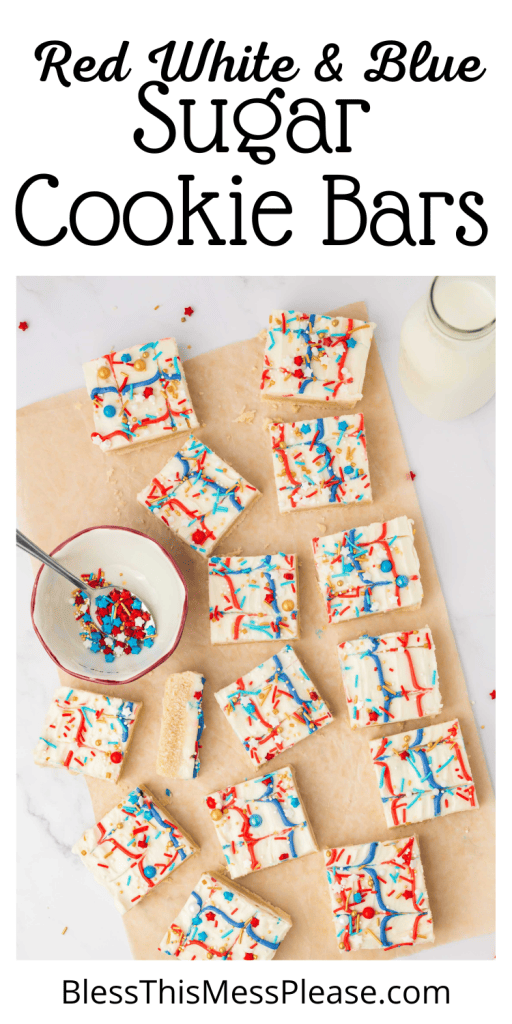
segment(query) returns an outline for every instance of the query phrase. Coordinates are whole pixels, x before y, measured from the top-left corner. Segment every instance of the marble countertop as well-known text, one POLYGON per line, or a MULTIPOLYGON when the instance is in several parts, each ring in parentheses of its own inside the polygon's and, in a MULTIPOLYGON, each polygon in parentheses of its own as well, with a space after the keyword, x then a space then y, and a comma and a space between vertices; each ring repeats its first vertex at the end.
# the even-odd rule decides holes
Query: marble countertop
MULTIPOLYGON (((83 385, 82 363, 114 345, 128 346, 148 337, 177 336, 183 359, 255 334, 265 325, 270 308, 324 310, 364 298, 371 317, 377 324, 376 338, 404 440, 466 678, 490 772, 494 778, 495 706, 489 695, 494 686, 494 400, 467 418, 447 424, 426 418, 409 403, 398 378, 399 329, 409 307, 428 288, 426 277, 332 277, 291 278, 165 277, 128 278, 104 277, 31 277, 18 280, 18 319, 29 323, 27 332, 17 331, 19 407, 83 385), (185 305, 195 309, 193 317, 181 323, 185 305)), ((32 750, 57 680, 56 669, 33 634, 29 614, 29 598, 33 580, 28 558, 18 551, 18 957, 24 959, 131 959, 122 921, 108 897, 71 853, 71 846, 86 825, 93 823, 91 805, 85 781, 57 771, 43 771, 32 763, 32 750)), ((485 936, 414 954, 409 959, 491 959, 494 954, 494 936, 485 936)))

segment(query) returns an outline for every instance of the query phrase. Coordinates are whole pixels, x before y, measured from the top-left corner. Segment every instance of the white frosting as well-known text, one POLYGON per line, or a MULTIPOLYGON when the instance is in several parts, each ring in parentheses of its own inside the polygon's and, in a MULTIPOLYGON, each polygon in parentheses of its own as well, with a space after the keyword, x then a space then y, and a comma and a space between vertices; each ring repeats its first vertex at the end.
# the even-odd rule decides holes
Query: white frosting
POLYGON ((284 767, 210 795, 205 799, 232 878, 243 876, 250 872, 275 865, 281 861, 315 852, 317 848, 296 789, 291 768, 284 767))
POLYGON ((211 637, 212 643, 226 643, 268 640, 290 640, 298 637, 298 602, 296 556, 282 553, 249 557, 212 557, 209 561, 209 592, 211 637))
POLYGON ((331 849, 324 852, 329 890, 339 950, 343 953, 358 950, 390 949, 399 946, 409 946, 434 939, 433 925, 417 839, 413 836, 394 841, 386 841, 331 849))
POLYGON ((375 637, 365 636, 339 645, 338 650, 351 727, 358 728, 438 715, 442 706, 434 644, 430 628, 398 633, 390 633, 375 637))
POLYGON ((346 318, 279 310, 274 310, 270 316, 265 347, 261 389, 263 398, 292 398, 296 401, 330 401, 351 406, 361 399, 367 359, 375 324, 346 318))
POLYGON ((66 768, 72 773, 116 782, 120 775, 138 712, 143 704, 87 691, 61 686, 55 692, 34 753, 35 764, 47 767, 66 768))
POLYGON ((112 896, 117 909, 123 914, 132 907, 153 888, 166 878, 182 863, 197 851, 184 835, 165 809, 158 805, 145 787, 137 787, 120 803, 107 814, 94 826, 85 832, 82 837, 72 848, 72 852, 81 856, 84 863, 99 883, 106 887, 112 896))
POLYGON ((204 873, 186 903, 168 929, 162 940, 159 951, 182 960, 271 960, 291 926, 291 922, 269 907, 260 903, 250 892, 234 889, 219 876, 204 873))
POLYGON ((191 435, 185 444, 166 464, 146 488, 137 495, 137 500, 183 540, 202 555, 207 556, 240 515, 260 493, 205 445, 191 435))
POLYGON ((423 592, 419 576, 419 561, 413 542, 413 521, 402 516, 384 523, 376 523, 323 537, 313 538, 312 543, 319 584, 325 602, 329 622, 343 621, 364 615, 417 605, 421 603, 423 592))
POLYGON ((478 807, 473 779, 459 723, 455 720, 370 741, 370 749, 388 827, 401 826, 452 813, 478 807))
POLYGON ((199 425, 193 409, 175 338, 166 338, 147 345, 137 345, 90 361, 83 366, 88 392, 94 404, 94 430, 91 440, 106 451, 193 429, 199 425), (101 376, 97 371, 109 369, 108 377, 101 376), (141 369, 134 368, 137 362, 141 363, 141 369))
POLYGON ((286 512, 294 510, 372 501, 372 496, 370 483, 363 414, 356 414, 289 423, 274 423, 269 426, 279 511, 286 512))
POLYGON ((215 698, 254 764, 259 766, 331 722, 333 718, 327 706, 318 693, 292 647, 288 645, 275 656, 270 658, 228 686, 215 693, 215 698))

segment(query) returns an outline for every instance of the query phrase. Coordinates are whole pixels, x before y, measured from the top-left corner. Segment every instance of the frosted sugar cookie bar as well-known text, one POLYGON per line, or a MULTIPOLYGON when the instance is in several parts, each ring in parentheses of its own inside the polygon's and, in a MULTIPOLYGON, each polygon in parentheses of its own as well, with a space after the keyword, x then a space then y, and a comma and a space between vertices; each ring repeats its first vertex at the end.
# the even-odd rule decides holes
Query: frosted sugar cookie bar
POLYGON ((221 875, 204 873, 186 903, 163 937, 159 951, 182 960, 271 960, 292 925, 289 916, 248 891, 225 880, 221 875))
POLYGON ((197 777, 200 767, 199 746, 204 726, 202 704, 204 677, 198 673, 190 671, 171 675, 165 685, 159 745, 157 754, 156 771, 161 776, 177 779, 188 779, 197 777))
POLYGON ((89 361, 83 366, 88 393, 93 403, 94 431, 91 435, 92 441, 104 451, 124 448, 189 430, 199 425, 193 409, 175 338, 166 338, 140 346, 133 346, 89 361))
POLYGON ((296 555, 281 554, 247 557, 212 557, 209 561, 209 588, 211 643, 221 644, 268 640, 286 640, 298 638, 298 593, 296 555))
POLYGON ((333 317, 320 314, 306 314, 295 311, 274 310, 270 316, 265 346, 261 390, 262 398, 274 400, 291 399, 295 402, 335 402, 350 409, 361 399, 367 359, 375 324, 337 316, 333 317))

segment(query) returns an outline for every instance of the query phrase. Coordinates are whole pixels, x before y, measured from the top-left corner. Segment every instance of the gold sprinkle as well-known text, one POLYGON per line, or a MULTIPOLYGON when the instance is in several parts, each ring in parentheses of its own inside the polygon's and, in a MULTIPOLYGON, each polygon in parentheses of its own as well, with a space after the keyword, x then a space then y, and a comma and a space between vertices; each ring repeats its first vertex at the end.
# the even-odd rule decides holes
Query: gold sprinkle
POLYGON ((160 308, 160 305, 156 305, 154 308, 154 310, 158 310, 156 309, 160 308))
POLYGON ((61 934, 63 935, 67 932, 68 928, 68 926, 65 926, 62 931, 61 934))

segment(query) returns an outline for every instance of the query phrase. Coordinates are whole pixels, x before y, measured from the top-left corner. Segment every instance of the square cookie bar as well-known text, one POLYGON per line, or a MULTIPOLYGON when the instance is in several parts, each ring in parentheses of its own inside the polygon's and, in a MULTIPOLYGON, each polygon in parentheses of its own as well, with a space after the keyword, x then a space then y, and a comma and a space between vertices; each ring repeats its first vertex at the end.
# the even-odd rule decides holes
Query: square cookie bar
POLYGON ((239 519, 252 502, 259 496, 259 492, 209 448, 191 435, 185 444, 166 464, 149 485, 137 495, 137 500, 182 540, 206 558, 218 542, 239 519))
POLYGON ((195 843, 158 803, 146 787, 139 785, 94 826, 85 832, 72 849, 73 853, 82 856, 83 862, 99 883, 106 887, 113 898, 116 907, 122 915, 131 908, 152 889, 166 878, 182 863, 200 850, 195 843))
POLYGON ((211 643, 216 644, 269 640, 281 640, 297 639, 299 635, 298 612, 298 593, 296 555, 279 554, 250 557, 212 557, 209 561, 209 588, 211 643))
POLYGON ((189 671, 172 675, 166 680, 163 703, 160 736, 156 764, 157 774, 174 779, 189 779, 197 777, 200 767, 199 746, 204 726, 204 719, 202 705, 203 690, 205 679, 198 673, 189 671))
POLYGON ((410 946, 434 940, 433 925, 417 838, 412 836, 395 841, 375 842, 358 846, 350 846, 324 851, 331 904, 334 917, 338 947, 342 953, 357 950, 391 949, 402 946, 410 946))
POLYGON ((371 741, 370 747, 387 825, 393 827, 411 824, 439 816, 478 807, 473 779, 458 719, 418 729, 416 733, 398 734, 371 741))
POLYGON ((342 677, 347 701, 351 728, 358 728, 425 717, 431 717, 440 713, 442 706, 434 644, 429 626, 423 629, 398 633, 390 633, 379 636, 363 636, 357 639, 341 643, 338 648, 342 677))
POLYGON ((232 884, 220 876, 204 873, 186 903, 163 937, 159 951, 182 960, 271 960, 292 925, 289 916, 248 891, 232 884))
POLYGON ((72 773, 117 782, 121 773, 125 758, 142 704, 83 690, 61 686, 55 692, 34 753, 34 763, 47 767, 66 768, 72 773))
POLYGON ((413 540, 413 521, 402 516, 384 523, 376 523, 323 537, 313 538, 312 544, 319 585, 326 607, 329 623, 375 613, 402 608, 416 609, 420 606, 423 595, 419 574, 419 562, 413 540))
POLYGON ((324 402, 334 401, 345 408, 351 408, 361 399, 367 359, 376 324, 345 318, 341 316, 332 317, 319 314, 306 314, 294 311, 274 310, 270 316, 264 354, 264 364, 261 385, 262 398, 272 399, 291 399, 295 402, 324 402))
POLYGON ((284 860, 295 858, 317 851, 317 846, 297 789, 292 768, 287 766, 259 778, 255 778, 210 795, 205 799, 225 857, 231 879, 242 876, 254 871, 273 866, 284 860))
POLYGON ((331 505, 372 502, 363 414, 350 416, 340 416, 290 423, 274 423, 269 426, 279 511, 283 513, 296 510, 318 508, 331 505))
POLYGON ((259 766, 331 722, 333 717, 325 702, 318 693, 292 647, 288 645, 281 650, 279 654, 270 658, 232 684, 215 693, 215 698, 252 761, 259 766))
POLYGON ((127 447, 192 429, 199 425, 193 409, 175 338, 166 338, 140 346, 135 346, 91 360, 83 366, 88 393, 93 403, 94 431, 91 435, 92 441, 104 451, 127 447))

